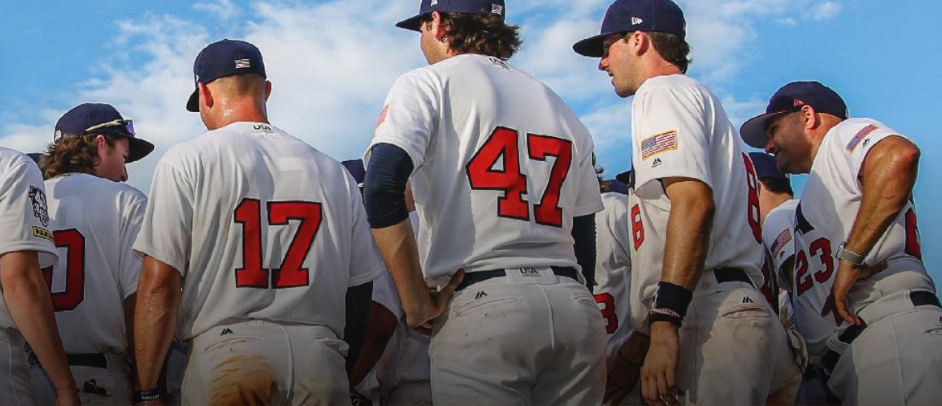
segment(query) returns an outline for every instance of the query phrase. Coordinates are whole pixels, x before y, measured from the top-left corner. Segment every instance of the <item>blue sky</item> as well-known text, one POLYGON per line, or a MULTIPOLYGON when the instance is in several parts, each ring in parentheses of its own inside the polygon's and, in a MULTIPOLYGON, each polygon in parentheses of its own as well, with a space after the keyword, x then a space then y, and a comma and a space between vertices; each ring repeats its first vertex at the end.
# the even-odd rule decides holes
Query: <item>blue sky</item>
MULTIPOLYGON (((207 43, 222 38, 244 38, 261 46, 274 87, 270 108, 274 123, 339 159, 356 158, 367 144, 386 92, 396 76, 423 63, 416 36, 391 25, 419 8, 416 0, 255 1, 213 0, 199 1, 37 0, 5 3, 0 33, 6 40, 0 46, 0 145, 28 151, 40 150, 52 137, 52 125, 65 110, 85 101, 109 102, 134 120, 140 134, 158 144, 157 154, 131 166, 131 184, 148 191, 151 172, 160 154, 169 146, 201 133, 198 115, 185 112, 193 57, 207 43)), ((875 0, 680 0, 687 15, 694 62, 689 73, 715 89, 736 124, 761 111, 767 98, 780 86, 792 80, 818 80, 837 90, 847 100, 852 116, 875 118, 911 137, 924 151, 916 194, 926 265, 938 280, 942 263, 942 215, 932 207, 942 199, 942 161, 935 156, 941 143, 935 120, 942 112, 937 92, 942 88, 937 17, 942 14, 942 2, 922 0, 888 2, 875 0)), ((523 26, 524 50, 510 61, 552 86, 593 130, 601 163, 611 175, 629 167, 630 101, 615 97, 606 75, 595 70, 596 61, 576 56, 569 48, 574 40, 595 33, 608 0, 508 0, 508 20, 523 26)))

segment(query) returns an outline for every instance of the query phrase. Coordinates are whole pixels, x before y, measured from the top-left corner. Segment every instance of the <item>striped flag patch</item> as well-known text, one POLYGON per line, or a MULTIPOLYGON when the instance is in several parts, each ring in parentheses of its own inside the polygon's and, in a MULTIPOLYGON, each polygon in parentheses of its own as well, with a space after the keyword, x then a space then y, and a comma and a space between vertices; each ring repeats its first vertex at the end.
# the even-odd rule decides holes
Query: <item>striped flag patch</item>
POLYGON ((645 139, 641 143, 641 149, 642 159, 645 160, 652 156, 656 155, 662 152, 677 149, 677 134, 676 130, 661 133, 645 139))
POLYGON ((858 132, 850 141, 846 147, 847 151, 853 152, 862 140, 879 128, 880 127, 874 124, 870 124, 865 127, 858 132))
POLYGON ((789 229, 785 229, 780 233, 772 244, 771 249, 773 257, 777 257, 782 250, 786 245, 792 241, 791 233, 789 229))

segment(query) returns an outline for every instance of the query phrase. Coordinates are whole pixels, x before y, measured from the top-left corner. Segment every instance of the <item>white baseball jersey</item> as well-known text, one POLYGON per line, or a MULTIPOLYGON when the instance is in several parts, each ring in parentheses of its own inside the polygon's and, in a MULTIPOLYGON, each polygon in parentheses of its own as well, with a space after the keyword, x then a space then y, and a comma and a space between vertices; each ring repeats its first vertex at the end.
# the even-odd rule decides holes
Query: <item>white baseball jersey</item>
MULTIPOLYGON (((46 195, 41 173, 33 161, 25 155, 13 150, 0 147, 0 231, 0 256, 11 252, 28 251, 38 251, 40 267, 50 266, 56 262, 58 255, 54 245, 52 233, 48 230, 49 218, 46 195)), ((16 329, 0 290, 0 328, 16 329)))
POLYGON ((791 283, 781 268, 785 260, 795 255, 794 226, 795 214, 799 201, 795 199, 790 199, 769 211, 762 225, 763 242, 771 261, 771 277, 776 278, 778 287, 791 292, 791 283))
MULTIPOLYGON (((809 353, 813 358, 822 355, 826 338, 838 328, 832 316, 822 317, 820 313, 831 291, 834 273, 838 266, 837 253, 840 245, 848 236, 859 211, 862 192, 858 176, 866 156, 872 147, 889 136, 901 136, 898 132, 876 121, 868 119, 848 119, 831 129, 824 138, 815 158, 796 213, 795 235, 797 248, 793 285, 793 302, 797 316, 797 327, 809 345, 809 353)), ((869 278, 858 281, 850 291, 848 297, 854 312, 884 296, 904 290, 917 289, 935 291, 934 283, 928 275, 922 263, 915 209, 912 203, 908 203, 866 257, 866 264, 871 266, 887 261, 887 269, 869 278)), ((868 193, 881 193, 877 190, 868 193)))
POLYGON ((127 353, 126 328, 124 301, 136 292, 142 263, 141 257, 131 248, 140 229, 147 201, 143 193, 130 186, 83 173, 72 173, 45 181, 52 229, 59 252, 59 261, 51 268, 44 269, 44 275, 49 284, 57 322, 66 353, 93 353, 106 352, 122 354, 127 353))
POLYGON ((597 256, 595 274, 596 284, 592 291, 605 321, 608 335, 608 354, 613 354, 627 338, 631 328, 628 322, 629 313, 629 285, 631 272, 629 210, 629 196, 619 193, 612 192, 602 194, 604 210, 595 215, 597 256))
POLYGON ((357 184, 341 164, 303 142, 268 124, 237 122, 172 147, 159 162, 155 172, 144 224, 133 248, 179 270, 184 278, 178 330, 178 338, 189 339, 221 324, 259 319, 279 323, 327 326, 342 338, 345 313, 345 293, 348 287, 368 282, 384 269, 374 245, 357 184))
MULTIPOLYGON (((376 376, 384 395, 388 395, 388 391, 401 383, 410 382, 428 381, 430 377, 430 362, 428 352, 430 337, 421 335, 405 323, 405 313, 393 280, 389 272, 382 272, 373 282, 373 288, 372 301, 379 304, 391 312, 400 321, 393 336, 389 340, 385 351, 376 365, 376 376)), ((413 210, 410 214, 410 219, 414 231, 418 231, 420 225, 417 214, 413 210)))
POLYGON ((370 148, 383 143, 394 145, 409 153, 414 169, 411 179, 416 205, 423 227, 418 238, 422 268, 428 278, 442 277, 463 268, 466 272, 519 267, 560 266, 578 267, 572 246, 572 218, 596 213, 603 208, 592 162, 593 141, 587 129, 556 94, 534 78, 497 58, 471 54, 464 54, 409 72, 398 79, 389 93, 370 148))
POLYGON ((633 241, 641 255, 632 257, 631 303, 632 327, 647 332, 646 319, 662 270, 667 227, 671 204, 660 179, 677 177, 699 180, 711 188, 716 207, 705 270, 723 267, 743 269, 758 287, 762 284, 761 266, 763 260, 756 174, 736 129, 729 120, 718 98, 702 84, 682 74, 649 78, 639 89, 634 98, 632 116, 633 161, 636 179, 635 192, 641 205, 636 209, 632 206, 633 241))

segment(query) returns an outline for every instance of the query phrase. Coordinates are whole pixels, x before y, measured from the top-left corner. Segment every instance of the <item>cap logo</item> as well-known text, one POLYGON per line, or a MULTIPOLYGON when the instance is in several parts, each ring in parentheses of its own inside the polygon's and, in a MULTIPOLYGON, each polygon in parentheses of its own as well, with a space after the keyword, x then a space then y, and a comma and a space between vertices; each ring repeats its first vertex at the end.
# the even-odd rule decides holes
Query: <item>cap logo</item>
POLYGON ((54 134, 54 142, 58 142, 62 137, 63 135, 61 130, 56 130, 54 134))
POLYGON ((805 104, 806 103, 799 99, 794 99, 793 102, 793 107, 797 107, 805 105, 805 104))
POLYGON ((239 59, 235 60, 235 68, 237 69, 241 69, 250 68, 251 64, 249 59, 239 59))
POLYGON ((438 0, 431 0, 430 6, 434 6, 438 5, 438 0))
POLYGON ((636 17, 632 17, 631 20, 631 24, 634 25, 638 25, 644 22, 643 21, 641 18, 636 17))
POLYGON ((491 13, 493 14, 502 15, 503 13, 503 6, 498 4, 492 4, 492 8, 491 13))

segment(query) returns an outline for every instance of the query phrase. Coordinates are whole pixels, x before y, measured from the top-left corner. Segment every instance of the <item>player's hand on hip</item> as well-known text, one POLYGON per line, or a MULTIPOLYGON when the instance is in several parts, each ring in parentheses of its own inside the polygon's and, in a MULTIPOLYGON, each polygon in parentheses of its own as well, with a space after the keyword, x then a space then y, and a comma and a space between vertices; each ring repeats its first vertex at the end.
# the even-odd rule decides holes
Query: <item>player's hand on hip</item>
POLYGON ((681 389, 676 384, 676 373, 680 349, 678 327, 668 322, 653 322, 651 326, 651 344, 641 371, 642 383, 642 394, 645 401, 650 405, 679 405, 678 397, 682 395, 681 389))
POLYGON ((886 269, 887 265, 886 261, 876 265, 872 266, 863 265, 859 266, 854 265, 846 261, 839 261, 839 264, 833 285, 831 294, 822 311, 822 316, 832 311, 835 313, 835 321, 839 323, 841 319, 852 325, 860 325, 862 322, 859 317, 851 313, 849 309, 850 305, 847 296, 850 290, 858 280, 868 278, 886 269))
POLYGON ((55 406, 77 406, 81 405, 77 390, 72 390, 66 391, 57 391, 56 395, 55 406))
POLYGON ((452 296, 464 277, 464 270, 458 270, 451 278, 448 284, 443 289, 437 290, 429 287, 429 300, 426 304, 426 306, 418 317, 407 314, 407 322, 410 327, 416 328, 427 324, 431 321, 438 317, 445 311, 452 296))

